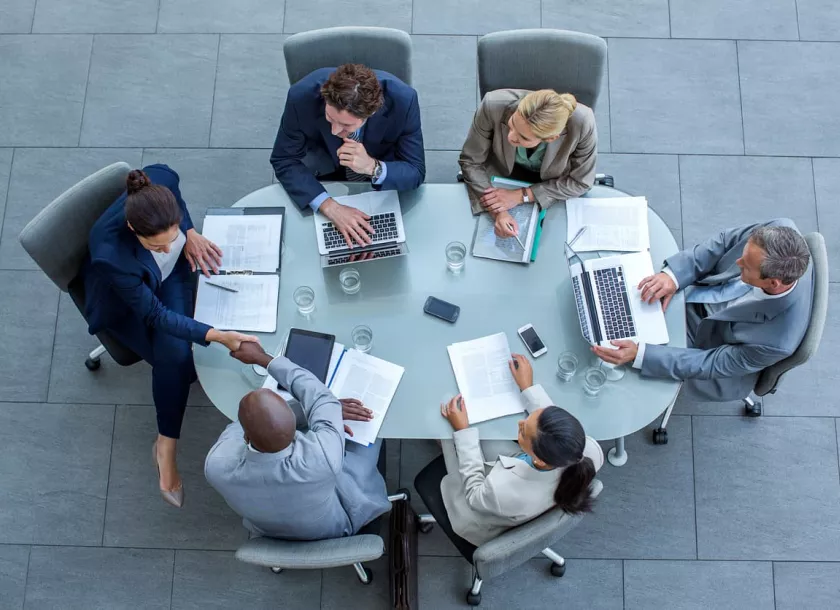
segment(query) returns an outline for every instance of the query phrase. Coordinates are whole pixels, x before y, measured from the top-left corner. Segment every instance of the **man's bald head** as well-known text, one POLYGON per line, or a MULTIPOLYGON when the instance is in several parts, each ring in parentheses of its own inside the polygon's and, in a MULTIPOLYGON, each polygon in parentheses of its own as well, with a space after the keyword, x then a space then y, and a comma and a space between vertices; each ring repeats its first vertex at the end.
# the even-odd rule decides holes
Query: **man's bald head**
POLYGON ((296 426, 296 417, 284 399, 268 389, 260 389, 247 393, 240 402, 238 416, 246 436, 247 441, 257 450, 266 453, 275 453, 281 451, 290 445, 294 438, 296 426))

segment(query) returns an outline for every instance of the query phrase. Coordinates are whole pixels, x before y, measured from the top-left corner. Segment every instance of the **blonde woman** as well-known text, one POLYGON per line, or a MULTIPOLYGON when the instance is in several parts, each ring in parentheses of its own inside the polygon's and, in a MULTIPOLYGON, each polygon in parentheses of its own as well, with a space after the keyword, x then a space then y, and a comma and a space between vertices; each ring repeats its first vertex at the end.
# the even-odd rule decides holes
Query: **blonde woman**
POLYGON ((503 89, 486 93, 476 113, 459 159, 464 180, 467 185, 473 213, 488 212, 496 218, 496 233, 504 238, 518 234, 518 225, 508 210, 522 203, 535 201, 543 210, 557 201, 580 196, 593 186, 597 153, 597 134, 593 110, 577 102, 573 95, 566 93, 561 94, 549 89, 534 91, 503 89), (533 183, 530 188, 514 190, 493 188, 491 178, 495 175, 533 183))

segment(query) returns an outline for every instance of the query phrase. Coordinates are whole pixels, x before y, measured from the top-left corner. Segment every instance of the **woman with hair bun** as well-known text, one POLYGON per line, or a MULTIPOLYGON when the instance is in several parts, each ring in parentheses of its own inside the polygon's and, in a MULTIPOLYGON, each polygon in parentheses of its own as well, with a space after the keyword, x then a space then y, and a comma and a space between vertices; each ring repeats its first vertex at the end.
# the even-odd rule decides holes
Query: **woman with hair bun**
POLYGON ((245 341, 258 341, 255 337, 231 331, 220 331, 193 319, 194 302, 194 272, 199 269, 207 276, 218 271, 222 255, 219 248, 196 231, 179 189, 179 175, 166 165, 152 165, 140 170, 132 170, 127 177, 126 190, 99 218, 89 234, 89 254, 80 273, 86 292, 85 313, 91 335, 104 330, 152 365, 152 390, 157 416, 158 436, 152 448, 152 456, 158 477, 160 494, 167 503, 180 508, 183 504, 184 490, 176 465, 176 449, 191 383, 197 379, 193 363, 192 344, 206 345, 217 341, 233 352, 245 341))
POLYGON ((569 93, 559 93, 549 89, 535 91, 500 89, 486 94, 474 116, 474 120, 462 149, 459 161, 474 215, 487 210, 494 217, 497 236, 508 237, 518 234, 519 227, 508 210, 522 203, 537 203, 543 210, 557 201, 580 196, 588 191, 594 183, 597 152, 597 132, 593 111, 569 93), (506 177, 530 183, 531 187, 512 190, 492 187, 492 176, 506 177))

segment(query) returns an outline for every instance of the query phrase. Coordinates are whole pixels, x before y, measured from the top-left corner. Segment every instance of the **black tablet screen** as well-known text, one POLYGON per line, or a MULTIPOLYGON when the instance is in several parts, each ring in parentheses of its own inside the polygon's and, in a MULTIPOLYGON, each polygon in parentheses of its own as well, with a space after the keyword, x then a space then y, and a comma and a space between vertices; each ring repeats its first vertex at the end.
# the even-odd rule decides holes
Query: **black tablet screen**
POLYGON ((285 351, 285 356, 294 363, 310 371, 325 384, 333 348, 335 336, 296 329, 291 329, 285 351))

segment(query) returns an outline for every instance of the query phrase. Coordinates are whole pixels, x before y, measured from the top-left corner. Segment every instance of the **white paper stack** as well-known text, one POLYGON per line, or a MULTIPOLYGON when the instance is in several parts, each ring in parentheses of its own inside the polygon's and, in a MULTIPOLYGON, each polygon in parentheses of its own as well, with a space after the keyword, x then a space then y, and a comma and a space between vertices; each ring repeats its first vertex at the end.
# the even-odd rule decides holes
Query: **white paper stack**
POLYGON ((566 200, 567 222, 567 242, 571 244, 580 230, 586 228, 572 245, 573 251, 584 252, 603 250, 631 252, 649 250, 650 246, 647 201, 645 197, 620 197, 616 198, 577 198, 566 200))

